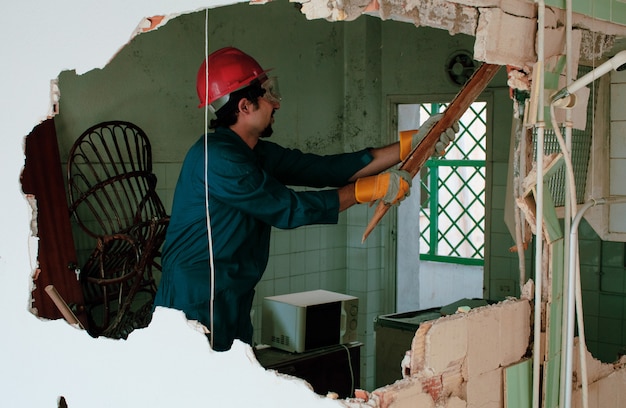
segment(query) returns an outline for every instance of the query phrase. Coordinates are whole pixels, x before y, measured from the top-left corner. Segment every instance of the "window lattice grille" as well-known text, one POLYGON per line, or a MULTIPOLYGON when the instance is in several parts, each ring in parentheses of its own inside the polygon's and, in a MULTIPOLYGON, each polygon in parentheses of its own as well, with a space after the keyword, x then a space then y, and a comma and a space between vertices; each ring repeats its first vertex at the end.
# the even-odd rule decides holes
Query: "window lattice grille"
MULTIPOLYGON (((440 158, 430 158, 422 169, 420 180, 421 188, 420 231, 420 245, 421 259, 468 264, 482 265, 484 261, 485 199, 486 128, 487 108, 486 102, 475 102, 459 121, 460 129, 455 141, 450 144, 444 157, 440 158)), ((429 116, 444 110, 447 104, 421 104, 420 109, 420 122, 423 123, 429 116)))

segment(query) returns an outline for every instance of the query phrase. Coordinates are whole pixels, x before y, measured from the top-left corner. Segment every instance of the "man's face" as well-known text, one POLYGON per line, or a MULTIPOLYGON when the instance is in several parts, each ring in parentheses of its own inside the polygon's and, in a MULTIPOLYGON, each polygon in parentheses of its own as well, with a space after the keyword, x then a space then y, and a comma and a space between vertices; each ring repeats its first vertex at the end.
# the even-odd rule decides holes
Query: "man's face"
POLYGON ((260 134, 260 138, 269 138, 273 134, 273 130, 272 125, 274 122, 274 115, 276 110, 280 108, 280 102, 273 99, 263 96, 258 99, 259 106, 259 110, 264 111, 269 113, 267 117, 267 124, 260 134))

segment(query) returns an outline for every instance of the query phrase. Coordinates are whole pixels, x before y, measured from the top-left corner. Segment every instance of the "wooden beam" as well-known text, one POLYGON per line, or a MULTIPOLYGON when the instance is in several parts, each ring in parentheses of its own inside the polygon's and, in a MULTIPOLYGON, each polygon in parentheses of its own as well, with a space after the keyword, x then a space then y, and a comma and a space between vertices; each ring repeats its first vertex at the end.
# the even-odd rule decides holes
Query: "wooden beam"
MULTIPOLYGON (((500 66, 496 65, 483 63, 474 73, 458 94, 455 97, 445 111, 442 118, 434 125, 418 146, 416 146, 406 159, 400 164, 400 169, 408 171, 413 179, 418 172, 431 155, 435 152, 435 145, 438 141, 441 133, 458 121, 465 112, 483 91, 499 70, 500 66)), ((363 235, 362 239, 363 243, 367 237, 386 213, 391 206, 380 201, 363 235)))

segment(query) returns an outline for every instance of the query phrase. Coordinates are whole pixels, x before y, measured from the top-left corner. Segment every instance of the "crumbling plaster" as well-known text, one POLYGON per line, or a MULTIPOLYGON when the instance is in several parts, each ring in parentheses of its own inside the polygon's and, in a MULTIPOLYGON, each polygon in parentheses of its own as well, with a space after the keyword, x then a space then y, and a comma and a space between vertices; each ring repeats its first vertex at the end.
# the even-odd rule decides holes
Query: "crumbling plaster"
MULTIPOLYGON (((174 14, 232 3, 218 0, 154 0, 87 2, 75 0, 61 3, 34 1, 5 3, 0 50, 4 61, 0 68, 3 85, 3 108, 0 113, 3 138, 0 159, 3 164, 0 187, 3 192, 0 243, 0 321, 2 328, 0 391, 3 405, 15 407, 55 406, 60 396, 64 396, 69 407, 218 406, 293 407, 295 400, 300 407, 340 406, 339 402, 316 396, 300 381, 286 381, 274 373, 263 370, 254 360, 248 347, 237 342, 231 352, 215 353, 207 348, 205 337, 178 312, 158 308, 149 327, 132 333, 128 340, 92 339, 61 320, 42 322, 29 312, 30 275, 36 268, 37 239, 30 234, 31 207, 21 192, 19 177, 24 162, 23 138, 50 110, 50 83, 62 70, 74 69, 79 73, 103 67, 138 29, 137 24, 146 16, 174 14)), ((523 1, 447 1, 438 0, 399 2, 316 1, 303 2, 302 11, 310 18, 325 18, 331 20, 350 20, 367 13, 447 30, 452 34, 463 33, 475 35, 484 52, 481 56, 485 62, 515 64, 524 63, 534 52, 526 42, 519 50, 524 59, 497 54, 499 48, 515 49, 521 43, 504 44, 494 49, 489 48, 503 30, 512 31, 511 26, 495 26, 481 19, 499 7, 503 17, 516 20, 520 38, 535 29, 534 14, 528 14, 531 3, 523 1)), ((609 36, 624 35, 624 28, 608 24, 604 30, 609 36)), ((451 401, 456 406, 466 406, 455 396, 451 401)), ((589 29, 586 18, 580 18, 580 26, 589 29)))
MULTIPOLYGON (((346 21, 353 20, 364 14, 375 15, 384 20, 390 19, 412 23, 416 26, 425 26, 446 30, 452 35, 462 33, 476 37, 474 52, 475 59, 489 63, 522 67, 536 62, 537 2, 522 0, 409 0, 405 1, 387 0, 311 0, 302 2, 302 12, 310 19, 326 19, 330 21, 346 21)), ((601 57, 610 49, 616 37, 626 36, 626 27, 613 23, 574 13, 572 20, 573 28, 581 31, 582 40, 581 49, 581 59, 591 61, 601 57)), ((546 28, 560 31, 565 24, 565 11, 554 7, 546 7, 546 28)), ((553 35, 561 35, 558 31, 553 35)))

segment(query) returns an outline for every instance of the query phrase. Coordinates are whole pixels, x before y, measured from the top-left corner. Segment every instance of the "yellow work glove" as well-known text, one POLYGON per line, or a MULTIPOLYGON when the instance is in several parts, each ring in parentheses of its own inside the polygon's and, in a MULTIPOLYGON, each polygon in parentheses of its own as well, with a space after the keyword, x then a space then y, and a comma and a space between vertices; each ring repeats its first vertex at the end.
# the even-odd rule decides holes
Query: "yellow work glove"
MULTIPOLYGON (((413 130, 401 131, 399 135, 400 145, 400 158, 402 161, 406 159, 416 146, 420 143, 430 130, 444 115, 440 113, 431 116, 422 124, 418 130, 413 130)), ((446 129, 439 137, 439 141, 435 144, 435 152, 432 156, 439 157, 445 155, 445 150, 451 141, 455 140, 456 134, 459 130, 459 124, 456 120, 451 127, 446 129)))
POLYGON ((409 195, 412 182, 412 178, 408 172, 404 170, 391 169, 377 175, 359 178, 355 184, 355 193, 357 202, 360 203, 372 202, 380 199, 387 204, 397 204, 409 195))

